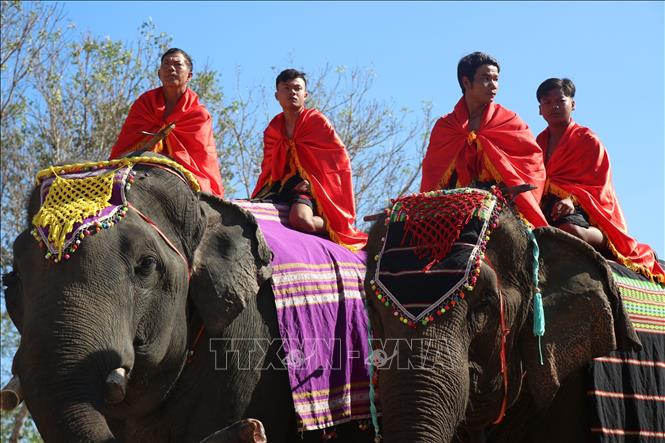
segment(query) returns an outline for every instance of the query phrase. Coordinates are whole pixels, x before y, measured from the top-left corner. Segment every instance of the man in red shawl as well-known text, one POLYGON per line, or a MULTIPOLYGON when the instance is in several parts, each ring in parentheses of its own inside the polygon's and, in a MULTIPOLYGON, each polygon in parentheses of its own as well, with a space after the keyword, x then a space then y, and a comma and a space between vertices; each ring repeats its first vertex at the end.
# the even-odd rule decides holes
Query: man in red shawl
POLYGON ((598 136, 589 129, 574 122, 570 115, 575 108, 575 86, 570 79, 549 78, 538 87, 536 94, 540 113, 549 126, 537 136, 537 141, 545 153, 547 180, 543 202, 543 211, 551 224, 584 240, 599 251, 615 259, 624 265, 660 283, 665 283, 665 273, 656 259, 654 251, 647 245, 639 243, 628 235, 627 226, 612 184, 609 156, 598 136))
POLYGON ((115 145, 112 149, 110 158, 114 159, 134 150, 151 137, 142 132, 155 133, 174 122, 175 127, 163 142, 159 142, 152 150, 166 155, 176 161, 195 175, 199 182, 202 191, 223 197, 224 192, 213 133, 211 116, 204 106, 200 104, 197 94, 186 86, 192 77, 192 60, 186 52, 177 48, 170 48, 161 58, 161 63, 158 74, 163 86, 144 93, 132 106, 115 145))
POLYGON ((305 109, 305 100, 307 96, 305 74, 294 69, 286 69, 277 76, 275 97, 284 111, 273 118, 264 132, 264 156, 259 177, 251 198, 287 203, 291 206, 289 214, 289 223, 294 229, 309 233, 327 233, 331 240, 352 250, 362 249, 366 245, 367 235, 355 227, 355 208, 350 161, 345 146, 326 117, 316 109, 305 109))
POLYGON ((532 184, 536 189, 516 195, 515 201, 518 209, 527 221, 536 227, 548 225, 539 205, 545 182, 545 172, 542 151, 526 124, 513 112, 493 102, 498 89, 499 65, 497 60, 483 52, 475 52, 462 58, 458 64, 458 80, 463 92, 452 113, 438 119, 431 134, 429 146, 423 162, 423 172, 421 192, 450 188, 473 186, 481 184, 502 183, 509 187, 525 184, 532 184))

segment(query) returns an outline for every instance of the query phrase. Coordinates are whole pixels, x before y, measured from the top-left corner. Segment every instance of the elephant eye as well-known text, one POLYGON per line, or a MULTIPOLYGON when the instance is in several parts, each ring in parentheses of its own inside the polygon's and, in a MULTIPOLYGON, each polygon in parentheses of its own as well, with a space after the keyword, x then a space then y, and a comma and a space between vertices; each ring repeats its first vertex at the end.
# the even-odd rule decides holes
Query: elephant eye
POLYGON ((139 275, 146 276, 153 272, 155 270, 157 263, 157 259, 153 256, 144 256, 137 265, 135 269, 135 273, 139 275))

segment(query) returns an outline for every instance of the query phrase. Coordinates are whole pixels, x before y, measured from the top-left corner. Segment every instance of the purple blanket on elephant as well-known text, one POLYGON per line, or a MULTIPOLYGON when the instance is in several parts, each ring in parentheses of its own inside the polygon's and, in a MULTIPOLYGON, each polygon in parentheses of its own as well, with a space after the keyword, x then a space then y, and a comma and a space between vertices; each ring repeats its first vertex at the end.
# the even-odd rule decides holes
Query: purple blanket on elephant
POLYGON ((364 419, 370 417, 368 351, 368 338, 363 285, 366 256, 364 252, 355 253, 326 239, 292 230, 288 226, 288 206, 244 201, 234 201, 241 207, 253 213, 274 256, 272 263, 272 283, 286 364, 288 369, 299 430, 321 429, 353 420, 364 419))

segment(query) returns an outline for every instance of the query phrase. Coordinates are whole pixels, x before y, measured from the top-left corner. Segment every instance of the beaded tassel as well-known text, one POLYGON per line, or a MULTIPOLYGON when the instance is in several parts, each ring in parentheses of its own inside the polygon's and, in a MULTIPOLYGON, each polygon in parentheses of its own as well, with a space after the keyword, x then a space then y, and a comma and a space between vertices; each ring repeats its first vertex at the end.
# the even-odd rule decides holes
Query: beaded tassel
POLYGON ((539 286, 539 246, 535 237, 532 231, 528 230, 528 234, 533 247, 533 263, 532 270, 533 274, 534 296, 534 303, 533 307, 534 313, 533 334, 538 337, 538 341, 540 364, 543 365, 543 361, 541 345, 541 338, 545 332, 545 318, 541 292, 539 286))

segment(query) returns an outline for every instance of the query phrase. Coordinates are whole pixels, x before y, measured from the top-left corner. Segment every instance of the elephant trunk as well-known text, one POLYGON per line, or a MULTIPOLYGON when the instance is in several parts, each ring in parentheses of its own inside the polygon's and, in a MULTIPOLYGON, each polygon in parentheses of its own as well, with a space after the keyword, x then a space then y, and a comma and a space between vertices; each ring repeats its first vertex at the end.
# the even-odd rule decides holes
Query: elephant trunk
POLYGON ((131 347, 123 352, 124 347, 118 345, 123 339, 114 339, 110 329, 93 316, 80 316, 75 320, 57 313, 46 320, 48 327, 26 327, 16 356, 17 370, 25 396, 26 403, 44 440, 50 442, 82 441, 87 442, 111 442, 115 439, 102 412, 107 405, 105 394, 107 390, 107 379, 114 368, 131 366, 133 358, 131 347))
POLYGON ((95 380, 90 376, 84 377, 79 370, 72 371, 72 376, 65 380, 52 379, 48 382, 43 382, 52 376, 51 371, 42 368, 32 371, 25 383, 26 402, 37 424, 38 430, 46 442, 68 442, 72 441, 93 442, 112 442, 116 440, 100 410, 104 403, 102 380, 95 380))
POLYGON ((468 366, 461 350, 445 347, 445 340, 418 340, 400 349, 398 363, 379 371, 379 388, 383 414, 383 433, 386 443, 397 442, 448 442, 452 441, 456 428, 463 418, 466 408, 469 389, 469 379, 468 366))

